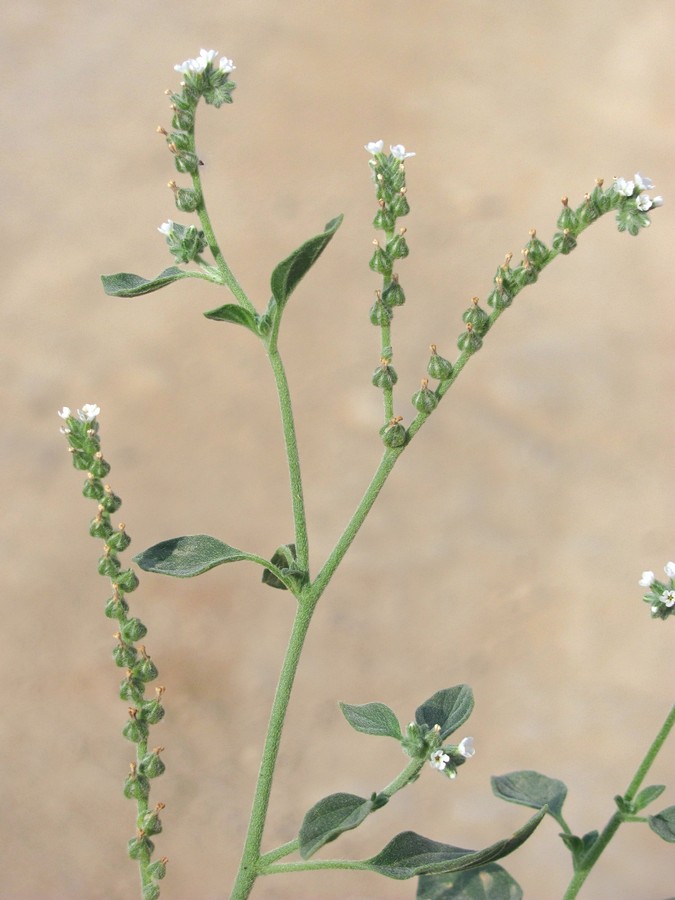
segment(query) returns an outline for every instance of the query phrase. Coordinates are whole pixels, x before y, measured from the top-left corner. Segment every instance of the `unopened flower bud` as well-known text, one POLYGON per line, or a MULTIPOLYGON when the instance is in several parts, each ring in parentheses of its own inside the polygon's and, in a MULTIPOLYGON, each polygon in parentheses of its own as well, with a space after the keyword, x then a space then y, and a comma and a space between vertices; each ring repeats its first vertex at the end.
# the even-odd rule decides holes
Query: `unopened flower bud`
POLYGON ((577 243, 576 239, 569 230, 565 230, 562 232, 557 232, 554 236, 552 243, 554 249, 564 255, 568 254, 576 247, 577 243))
POLYGON ((140 619, 134 617, 130 619, 122 625, 121 632, 123 640, 130 642, 135 642, 143 638, 147 633, 147 629, 140 619))
POLYGON ((113 550, 117 552, 122 552, 128 547, 131 542, 131 539, 126 532, 123 525, 120 525, 117 531, 110 535, 107 540, 107 545, 113 550))
POLYGON ((374 372, 372 378, 372 384, 377 387, 383 389, 388 389, 392 387, 396 384, 398 377, 396 372, 386 359, 382 359, 380 365, 374 372))
POLYGON ((164 773, 166 767, 158 754, 164 749, 160 747, 145 755, 139 765, 139 771, 143 774, 150 778, 158 777, 164 773))
POLYGON ((430 377, 440 381, 448 380, 452 374, 453 370, 452 364, 446 359, 441 356, 437 353, 436 344, 431 344, 430 349, 432 354, 427 365, 427 372, 430 377))
POLYGON ((528 252, 528 258, 531 265, 538 269, 542 268, 548 260, 550 252, 546 246, 536 235, 536 229, 530 229, 530 239, 525 248, 528 252))
POLYGON ((155 879, 160 880, 164 878, 166 874, 166 866, 169 858, 163 857, 163 858, 152 863, 148 867, 147 871, 150 876, 155 879))
POLYGON ((475 296, 472 300, 472 306, 463 313, 462 318, 465 324, 471 324, 473 330, 477 335, 482 336, 490 329, 489 315, 479 306, 479 298, 475 296))
POLYGON ((390 207, 391 211, 395 218, 403 217, 409 213, 410 209, 406 194, 406 190, 404 186, 394 197, 391 202, 390 207))
POLYGON ((390 448, 399 448, 405 445, 407 438, 407 433, 405 428, 402 424, 402 417, 398 416, 393 418, 380 430, 380 434, 385 445, 390 448))
POLYGON ((479 350, 482 346, 482 339, 473 329, 473 328, 469 322, 467 325, 467 330, 460 335, 457 342, 458 347, 462 352, 467 351, 473 354, 479 350))
POLYGON ((391 275, 392 263, 386 251, 382 249, 377 240, 373 240, 375 247, 373 254, 369 262, 369 265, 372 270, 381 274, 387 275, 391 275))
POLYGON ((138 652, 135 647, 131 644, 126 643, 121 640, 121 634, 117 633, 118 644, 114 648, 112 652, 113 658, 117 666, 127 669, 135 664, 137 658, 138 652))
POLYGON ((561 201, 563 206, 563 208, 558 218, 557 223, 558 228, 562 231, 566 230, 575 232, 578 227, 578 222, 576 214, 569 206, 567 197, 563 197, 561 201))
POLYGON ((421 413, 429 415, 437 406, 439 401, 434 392, 429 389, 427 379, 423 379, 420 390, 413 395, 412 400, 413 406, 421 413))
POLYGON ((382 292, 382 299, 387 307, 403 306, 405 302, 405 294, 399 283, 398 274, 392 275, 392 279, 382 292))
POLYGON ((404 237, 406 229, 401 228, 398 234, 397 234, 387 243, 386 252, 389 259, 399 259, 407 257, 409 254, 409 250, 405 236, 404 237))
POLYGON ((173 191, 177 208, 184 212, 194 212, 199 205, 201 198, 196 190, 183 188, 178 187, 174 181, 170 181, 168 186, 173 191))
MULTIPOLYGON (((125 738, 130 741, 137 744, 147 740, 149 732, 148 724, 138 717, 138 710, 135 708, 129 708, 129 720, 124 727, 122 733, 125 738)), ((142 773, 137 777, 143 777, 142 773)))
POLYGON ((139 580, 135 572, 130 568, 119 572, 114 578, 114 582, 120 589, 126 593, 131 593, 139 586, 139 580))
POLYGON ((131 839, 128 843, 128 853, 131 858, 136 860, 140 859, 149 858, 154 850, 154 844, 144 833, 140 832, 136 837, 131 839))
POLYGON ((389 324, 393 317, 393 312, 382 300, 379 292, 377 292, 377 298, 370 310, 370 323, 377 326, 385 326, 389 324))

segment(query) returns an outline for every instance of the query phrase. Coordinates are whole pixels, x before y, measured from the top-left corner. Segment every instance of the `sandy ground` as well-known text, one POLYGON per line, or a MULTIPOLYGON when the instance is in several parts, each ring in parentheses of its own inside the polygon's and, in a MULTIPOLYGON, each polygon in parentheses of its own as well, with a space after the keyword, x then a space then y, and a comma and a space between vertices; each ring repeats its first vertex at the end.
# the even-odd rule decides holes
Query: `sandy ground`
MULTIPOLYGON (((292 524, 272 382, 261 349, 245 330, 205 321, 200 312, 227 301, 206 284, 183 283, 134 302, 105 298, 97 275, 122 270, 152 275, 171 263, 156 226, 176 214, 166 183, 174 172, 155 125, 169 122, 163 90, 178 83, 172 64, 212 46, 237 63, 235 104, 199 120, 207 196, 227 259, 260 307, 266 302, 272 266, 338 212, 345 225, 289 306, 281 338, 296 408, 315 572, 361 496, 379 459, 379 396, 370 384, 380 339, 366 317, 378 279, 368 269, 374 205, 363 143, 380 138, 417 151, 408 164, 410 256, 399 269, 409 300, 393 322, 401 414, 407 417, 432 340, 450 357, 470 297, 486 296, 494 269, 508 249, 518 253, 531 226, 550 239, 563 192, 577 202, 599 176, 649 174, 668 202, 637 240, 618 233, 609 218, 590 230, 570 258, 558 260, 503 318, 399 464, 315 616, 284 736, 265 847, 293 837, 305 810, 326 793, 376 791, 396 774, 403 759, 394 744, 354 733, 343 721, 336 702, 386 701, 407 722, 420 702, 441 687, 467 681, 476 691, 476 711, 463 731, 475 737, 478 753, 453 784, 430 771, 362 828, 328 849, 355 858, 373 854, 401 829, 463 846, 486 846, 524 823, 528 813, 491 795, 489 775, 530 767, 569 783, 569 824, 580 833, 603 825, 673 701, 672 623, 651 622, 636 579, 673 558, 669 435, 673 209, 671 52, 674 9, 672 2, 319 2, 38 2, 27 0, 4 11, 2 396, 3 710, 1 893, 4 900, 124 900, 137 896, 137 874, 124 849, 133 831, 133 809, 120 792, 132 749, 119 735, 127 712, 116 696, 117 672, 110 661, 111 623, 102 616, 108 589, 95 572, 98 548, 86 533, 91 511, 58 431, 57 408, 97 401, 111 486, 124 500, 122 516, 138 550, 168 536, 203 531, 265 555, 290 538, 292 524)), ((157 850, 171 859, 162 897, 173 900, 225 899, 240 849, 270 701, 292 614, 292 600, 261 585, 256 568, 241 564, 186 583, 145 576, 133 600, 166 689, 167 719, 154 733, 168 768, 152 795, 167 804, 157 850)), ((587 900, 660 900, 674 893, 672 848, 644 828, 624 827, 582 893, 587 900)), ((347 872, 273 878, 258 884, 255 898, 411 898, 416 885, 347 872)), ((561 897, 570 864, 550 820, 529 844, 505 863, 533 900, 561 897)), ((672 784, 654 810, 675 802, 671 745, 648 780, 672 784)))

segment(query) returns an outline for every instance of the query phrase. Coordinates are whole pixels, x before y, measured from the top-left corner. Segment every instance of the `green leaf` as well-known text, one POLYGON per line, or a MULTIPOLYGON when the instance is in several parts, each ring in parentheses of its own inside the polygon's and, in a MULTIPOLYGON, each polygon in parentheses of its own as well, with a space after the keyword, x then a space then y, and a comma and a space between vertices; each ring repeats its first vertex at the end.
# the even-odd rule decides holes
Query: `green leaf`
POLYGON ((560 820, 563 805, 567 792, 567 788, 563 782, 548 777, 536 772, 526 770, 509 773, 502 776, 493 776, 491 780, 493 792, 498 797, 506 801, 538 809, 548 805, 549 812, 556 820, 560 820))
POLYGON ((323 798, 306 813, 299 832, 299 852, 303 859, 307 859, 325 844, 334 840, 345 831, 353 829, 362 823, 375 807, 373 800, 346 793, 336 793, 323 798))
POLYGON ((182 578, 197 576, 219 565, 244 560, 250 560, 266 566, 272 564, 256 556, 228 545, 209 535, 198 534, 183 536, 163 541, 137 554, 133 559, 142 570, 182 578))
POLYGON ((522 900, 523 892, 518 884, 505 869, 495 862, 482 867, 463 872, 420 877, 416 896, 417 900, 522 900))
POLYGON ((670 842, 675 842, 675 806, 670 806, 654 816, 649 816, 647 819, 649 826, 655 833, 665 841, 670 842))
POLYGON ((431 730, 435 725, 439 725, 441 729, 440 733, 441 741, 445 739, 456 730, 467 720, 473 710, 474 702, 472 690, 468 685, 463 684, 439 691, 422 704, 416 711, 415 718, 418 725, 425 725, 431 730))
POLYGON ((645 788, 639 792, 634 801, 634 804, 636 811, 640 811, 660 796, 665 791, 665 785, 653 785, 645 788))
POLYGON ((340 702, 340 709, 351 726, 357 731, 368 734, 375 735, 389 736, 397 740, 401 739, 402 735, 398 721, 392 710, 385 704, 376 702, 359 705, 353 705, 340 702))
POLYGON ((301 570, 297 563, 297 556, 295 544, 291 543, 278 547, 270 560, 271 568, 266 568, 262 576, 262 582, 271 587, 283 590, 289 589, 289 583, 292 588, 300 589, 307 579, 306 573, 301 570), (284 576, 286 580, 282 581, 280 576, 284 576))
POLYGON ((216 309, 208 311, 203 314, 207 319, 218 321, 223 321, 241 325, 247 328, 258 336, 259 332, 258 323, 254 314, 245 308, 236 304, 227 304, 216 309))
POLYGON ((149 280, 137 275, 129 273, 118 273, 111 275, 102 275, 101 279, 105 293, 110 296, 127 298, 136 297, 156 291, 178 280, 193 277, 201 277, 196 273, 187 272, 176 267, 169 267, 160 273, 156 278, 149 280))
POLYGON ((327 223, 322 233, 308 240, 275 267, 271 277, 271 290, 281 313, 288 298, 302 278, 317 260, 337 230, 344 217, 340 215, 327 223))
POLYGON ((538 826, 545 814, 545 810, 541 810, 509 838, 500 841, 480 851, 472 851, 436 842, 412 832, 405 832, 398 835, 376 856, 361 863, 364 868, 394 879, 406 879, 417 875, 438 874, 461 871, 492 862, 509 854, 522 845, 538 826))

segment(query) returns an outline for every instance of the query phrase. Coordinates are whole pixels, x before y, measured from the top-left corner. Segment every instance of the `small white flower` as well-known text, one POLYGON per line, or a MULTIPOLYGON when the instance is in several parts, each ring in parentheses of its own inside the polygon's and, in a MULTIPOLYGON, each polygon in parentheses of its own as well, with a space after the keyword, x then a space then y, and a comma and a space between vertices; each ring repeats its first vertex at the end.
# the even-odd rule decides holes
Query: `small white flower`
POLYGON ((77 414, 82 422, 88 422, 93 421, 100 412, 100 407, 95 404, 84 404, 82 408, 77 410, 77 414))
POLYGON ((214 50, 210 50, 208 51, 202 48, 200 50, 200 54, 199 58, 204 60, 204 66, 208 63, 213 61, 218 54, 218 51, 214 50))
POLYGON ((172 220, 168 220, 168 221, 159 226, 157 230, 166 236, 170 235, 173 229, 174 224, 172 220))
POLYGON ((221 57, 219 64, 219 68, 224 72, 228 74, 236 69, 236 67, 231 59, 225 57, 221 57))
POLYGON ((661 601, 666 607, 671 608, 675 605, 675 590, 666 590, 661 596, 661 601))
POLYGON ((60 417, 65 420, 71 416, 71 411, 69 407, 64 406, 58 413, 59 417, 60 417))
POLYGON ((651 199, 651 207, 653 208, 662 206, 664 202, 663 197, 659 195, 651 199))
POLYGON ((652 189, 654 185, 653 181, 649 178, 645 176, 638 172, 634 176, 635 184, 639 191, 652 189))
POLYGON ((450 760, 450 756, 441 749, 438 749, 431 754, 430 759, 430 764, 432 767, 441 771, 445 769, 450 760))
POLYGON ((639 581, 639 585, 643 587, 649 587, 653 584, 655 580, 655 576, 654 572, 650 571, 644 571, 639 581))
POLYGON ((458 746, 458 751, 465 759, 469 759, 475 755, 474 741, 473 737, 464 737, 458 746))
POLYGON ((367 151, 373 155, 382 152, 384 144, 382 139, 378 141, 373 141, 369 142, 364 146, 367 151))
POLYGON ((406 152, 405 147, 400 144, 398 145, 390 145, 390 150, 392 155, 396 158, 402 161, 407 158, 415 156, 417 154, 414 152, 406 152))
POLYGON ((636 205, 639 211, 645 212, 651 208, 652 208, 653 204, 652 198, 647 193, 643 192, 638 195, 636 199, 636 205))
POLYGON ((633 181, 627 181, 623 178, 616 178, 614 184, 615 191, 620 194, 627 197, 631 197, 634 192, 635 186, 633 181))
MULTIPOLYGON (((210 63, 212 63, 218 54, 217 50, 206 50, 202 48, 198 57, 193 59, 186 60, 182 63, 175 65, 174 69, 182 74, 197 74, 203 72, 210 63)), ((227 60, 226 58, 222 58, 220 62, 221 69, 231 71, 235 68, 231 60, 227 60), (232 67, 227 70, 227 66, 232 67)))
POLYGON ((669 561, 664 568, 665 574, 670 578, 675 578, 675 562, 669 561))

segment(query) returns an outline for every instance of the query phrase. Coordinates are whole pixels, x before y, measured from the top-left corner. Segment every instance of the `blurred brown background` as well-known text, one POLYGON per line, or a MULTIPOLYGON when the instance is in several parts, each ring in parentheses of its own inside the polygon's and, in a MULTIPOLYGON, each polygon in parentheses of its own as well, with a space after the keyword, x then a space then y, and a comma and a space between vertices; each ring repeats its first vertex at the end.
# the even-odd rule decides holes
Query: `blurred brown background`
MULTIPOLYGON (((358 501, 379 459, 380 397, 370 383, 380 342, 367 314, 378 279, 369 269, 374 202, 363 143, 381 138, 417 151, 408 167, 410 257, 398 267, 409 300, 393 322, 399 408, 407 421, 432 340, 450 357, 471 295, 486 297, 494 270, 508 249, 518 253, 533 225, 549 241, 563 192, 576 204, 599 176, 648 174, 667 203, 637 240, 617 233, 610 216, 585 233, 572 256, 558 260, 503 318, 398 466, 317 612, 290 711, 265 843, 267 849, 293 836, 307 808, 330 791, 371 792, 386 784, 404 761, 394 743, 356 734, 343 721, 336 702, 386 701, 406 723, 419 703, 439 688, 466 681, 476 691, 476 711, 463 730, 476 739, 477 755, 452 784, 432 773, 322 855, 373 855, 397 832, 408 828, 459 846, 482 847, 518 828, 529 812, 492 797, 490 774, 534 768, 569 783, 568 820, 579 833, 604 825, 673 700, 672 623, 651 622, 636 579, 671 559, 669 435, 673 209, 671 52, 674 9, 671 2, 309 2, 28 2, 5 10, 2 363, 3 630, 2 897, 123 900, 137 896, 137 874, 124 849, 133 831, 133 809, 120 790, 133 749, 119 736, 127 711, 117 698, 106 584, 95 572, 99 548, 86 534, 93 506, 79 495, 82 477, 70 467, 56 409, 99 402, 104 452, 136 552, 165 537, 203 531, 265 555, 291 537, 292 527, 276 402, 263 350, 245 330, 206 321, 200 313, 227 300, 208 285, 189 282, 131 302, 104 297, 98 273, 125 270, 152 276, 171 263, 157 225, 176 214, 166 183, 175 173, 155 125, 170 123, 164 89, 178 84, 172 65, 210 46, 235 59, 235 105, 200 111, 199 138, 208 203, 228 260, 259 307, 266 303, 272 266, 340 211, 345 225, 290 303, 281 338, 296 408, 315 572, 358 501)), ((171 859, 162 897, 172 900, 224 898, 238 859, 271 696, 292 616, 292 599, 260 585, 258 569, 241 564, 184 583, 145 576, 133 600, 166 691, 167 720, 152 733, 168 766, 151 797, 167 803, 158 851, 171 859)), ((589 900, 660 900, 673 894, 672 849, 645 828, 623 827, 581 895, 589 900)), ((416 884, 350 873, 281 876, 259 882, 256 898, 411 898, 416 884)), ((570 876, 569 860, 549 819, 527 846, 504 863, 532 898, 560 898, 570 876)), ((671 743, 648 780, 672 784, 653 811, 675 802, 671 743)))

